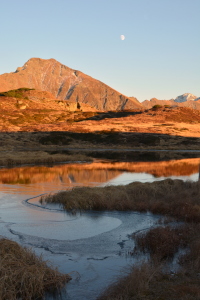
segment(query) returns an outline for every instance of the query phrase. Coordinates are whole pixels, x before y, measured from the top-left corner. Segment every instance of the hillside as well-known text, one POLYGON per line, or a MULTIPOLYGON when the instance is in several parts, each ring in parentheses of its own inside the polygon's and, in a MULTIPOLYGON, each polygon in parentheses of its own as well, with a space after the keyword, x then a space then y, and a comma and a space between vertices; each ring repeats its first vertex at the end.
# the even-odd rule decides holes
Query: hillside
POLYGON ((136 98, 132 99, 123 95, 101 82, 79 71, 70 68, 60 63, 54 59, 50 59, 30 58, 22 67, 18 67, 16 71, 12 73, 7 73, 0 75, 0 92, 26 87, 49 92, 57 99, 74 102, 84 103, 101 111, 132 109, 139 109, 143 106, 138 102, 136 98))
POLYGON ((74 102, 55 99, 55 97, 49 92, 34 90, 26 88, 22 88, 15 90, 11 90, 7 92, 0 93, 0 109, 1 113, 0 122, 0 131, 20 131, 24 130, 26 131, 34 126, 39 126, 43 128, 43 130, 48 130, 48 125, 59 124, 65 122, 70 123, 83 118, 94 116, 96 114, 97 110, 84 103, 78 103, 74 102))
MULTIPOLYGON (((171 108, 165 107, 153 109, 117 112, 99 112, 97 111, 85 112, 78 109, 72 112, 69 109, 61 100, 49 99, 37 100, 10 98, 4 96, 0 98, 2 107, 7 105, 6 109, 1 109, 0 130, 0 149, 4 158, 8 150, 12 151, 28 149, 54 151, 60 149, 68 149, 73 152, 79 149, 87 149, 87 151, 95 151, 95 149, 154 149, 179 149, 200 150, 200 111, 188 108, 171 108)), ((111 157, 115 157, 112 152, 111 157)))

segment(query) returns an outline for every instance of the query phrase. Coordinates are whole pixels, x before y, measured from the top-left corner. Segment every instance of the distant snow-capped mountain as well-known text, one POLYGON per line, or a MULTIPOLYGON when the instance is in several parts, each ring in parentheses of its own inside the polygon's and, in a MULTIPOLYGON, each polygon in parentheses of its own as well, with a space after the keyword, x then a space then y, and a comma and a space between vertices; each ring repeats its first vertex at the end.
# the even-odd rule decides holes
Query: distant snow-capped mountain
POLYGON ((198 97, 190 93, 186 93, 184 94, 179 96, 174 99, 166 100, 159 100, 155 98, 149 99, 151 100, 146 100, 142 102, 143 107, 147 109, 151 109, 153 106, 158 105, 164 106, 165 105, 173 107, 187 107, 200 110, 200 97, 198 97))
POLYGON ((182 95, 181 95, 177 97, 176 97, 174 101, 180 103, 192 100, 192 101, 197 100, 197 96, 194 95, 190 93, 186 93, 182 95))

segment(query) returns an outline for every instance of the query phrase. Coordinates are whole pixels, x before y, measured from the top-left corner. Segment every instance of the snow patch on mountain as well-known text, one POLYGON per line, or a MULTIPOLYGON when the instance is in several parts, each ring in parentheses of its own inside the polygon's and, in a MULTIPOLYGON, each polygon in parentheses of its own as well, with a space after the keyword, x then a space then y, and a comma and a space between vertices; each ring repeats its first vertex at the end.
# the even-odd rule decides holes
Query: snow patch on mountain
POLYGON ((186 93, 182 95, 181 95, 177 97, 176 97, 174 101, 180 103, 192 100, 192 101, 197 100, 197 96, 194 95, 190 93, 186 93))

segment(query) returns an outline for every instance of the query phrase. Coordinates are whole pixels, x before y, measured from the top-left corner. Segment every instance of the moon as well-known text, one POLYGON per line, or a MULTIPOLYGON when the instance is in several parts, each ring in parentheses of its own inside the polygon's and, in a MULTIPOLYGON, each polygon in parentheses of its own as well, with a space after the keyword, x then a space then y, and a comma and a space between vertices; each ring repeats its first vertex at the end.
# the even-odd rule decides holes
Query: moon
POLYGON ((125 36, 124 35, 120 35, 120 39, 123 40, 125 40, 125 36))

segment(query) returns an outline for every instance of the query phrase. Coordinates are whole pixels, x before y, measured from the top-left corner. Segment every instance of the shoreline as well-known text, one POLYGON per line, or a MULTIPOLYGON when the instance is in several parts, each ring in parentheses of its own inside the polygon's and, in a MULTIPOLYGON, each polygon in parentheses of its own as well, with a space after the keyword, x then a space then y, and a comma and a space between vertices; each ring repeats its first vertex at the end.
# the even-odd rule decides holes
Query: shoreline
POLYGON ((11 167, 27 165, 53 165, 57 164, 78 163, 93 162, 97 160, 114 162, 119 161, 123 162, 146 161, 163 161, 196 158, 200 158, 200 150, 196 149, 191 150, 185 149, 132 149, 126 148, 122 149, 104 148, 77 148, 65 147, 59 148, 55 147, 50 149, 42 149, 26 148, 19 150, 0 150, 0 168, 7 167, 11 167))

